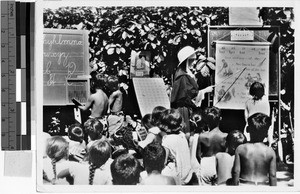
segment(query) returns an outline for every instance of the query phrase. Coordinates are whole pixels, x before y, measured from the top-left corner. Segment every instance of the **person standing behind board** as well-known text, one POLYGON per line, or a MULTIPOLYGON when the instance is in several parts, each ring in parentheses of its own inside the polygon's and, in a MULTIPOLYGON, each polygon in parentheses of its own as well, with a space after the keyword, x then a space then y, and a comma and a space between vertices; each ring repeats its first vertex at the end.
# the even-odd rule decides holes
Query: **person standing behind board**
POLYGON ((172 91, 171 92, 171 108, 179 109, 179 111, 182 116, 185 126, 182 131, 186 134, 187 138, 189 138, 190 131, 189 118, 190 120, 191 111, 197 107, 192 101, 195 97, 197 101, 201 101, 204 97, 204 93, 212 92, 213 88, 211 85, 201 90, 200 91, 196 82, 194 74, 193 74, 190 69, 194 64, 195 59, 196 61, 196 54, 197 50, 190 46, 185 46, 179 51, 177 56, 179 61, 178 68, 176 72, 172 91))

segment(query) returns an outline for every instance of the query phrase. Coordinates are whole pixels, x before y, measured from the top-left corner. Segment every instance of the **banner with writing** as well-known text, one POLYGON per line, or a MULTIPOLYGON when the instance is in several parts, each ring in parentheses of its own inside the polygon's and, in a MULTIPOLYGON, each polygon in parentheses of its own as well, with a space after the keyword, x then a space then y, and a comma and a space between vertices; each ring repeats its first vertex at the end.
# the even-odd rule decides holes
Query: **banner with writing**
POLYGON ((216 46, 216 60, 215 83, 216 86, 214 92, 214 106, 224 109, 244 109, 246 100, 250 98, 249 93, 249 89, 252 83, 256 81, 263 83, 265 87, 265 95, 268 96, 269 80, 269 44, 265 42, 241 42, 221 41, 217 41, 216 46))
POLYGON ((43 49, 43 60, 44 58, 43 70, 44 101, 44 105, 65 105, 66 101, 66 88, 67 80, 71 78, 76 78, 79 76, 88 75, 88 46, 87 31, 77 30, 68 30, 52 29, 48 29, 44 31, 43 49))

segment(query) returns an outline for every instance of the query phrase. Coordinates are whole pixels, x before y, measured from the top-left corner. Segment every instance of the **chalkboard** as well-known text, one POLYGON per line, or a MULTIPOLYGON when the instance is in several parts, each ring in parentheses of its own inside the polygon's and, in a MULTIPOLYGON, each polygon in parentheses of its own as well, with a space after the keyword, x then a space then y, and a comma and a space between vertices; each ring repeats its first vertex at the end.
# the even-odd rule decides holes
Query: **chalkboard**
POLYGON ((67 95, 66 93, 67 98, 66 100, 67 104, 71 104, 73 105, 72 99, 76 99, 79 103, 84 104, 87 102, 87 99, 90 93, 90 87, 89 78, 71 78, 67 80, 67 90, 66 88, 67 95))
MULTIPOLYGON (((275 39, 270 38, 273 30, 277 30, 279 31, 278 27, 255 27, 247 26, 242 29, 245 30, 254 31, 254 38, 253 42, 267 42, 271 43, 270 45, 269 60, 269 97, 278 97, 279 93, 280 70, 279 69, 279 54, 278 50, 279 42, 279 38, 275 39)), ((215 41, 230 41, 231 35, 230 37, 230 32, 241 28, 241 26, 237 27, 233 26, 210 26, 208 29, 208 55, 215 58, 216 51, 215 48, 215 41)))
POLYGON ((44 105, 66 105, 66 88, 67 80, 71 78, 76 78, 79 76, 83 76, 88 74, 88 32, 83 30, 72 30, 50 29, 44 29, 43 50, 43 93, 44 105))

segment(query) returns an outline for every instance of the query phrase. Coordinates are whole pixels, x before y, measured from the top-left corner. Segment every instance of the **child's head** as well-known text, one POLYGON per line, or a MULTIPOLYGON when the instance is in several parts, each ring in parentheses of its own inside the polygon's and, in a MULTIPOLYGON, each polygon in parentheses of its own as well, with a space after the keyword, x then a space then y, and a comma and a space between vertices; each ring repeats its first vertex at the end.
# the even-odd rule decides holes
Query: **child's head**
POLYGON ((178 134, 182 128, 182 117, 180 113, 177 109, 167 109, 169 110, 165 110, 162 115, 161 122, 160 126, 161 130, 169 134, 178 134))
POLYGON ((114 185, 135 185, 139 183, 140 174, 141 170, 141 166, 139 162, 133 155, 129 154, 123 154, 116 158, 111 165, 111 169, 112 181, 114 185))
POLYGON ((210 130, 214 129, 214 128, 218 127, 221 120, 221 110, 219 108, 215 107, 209 107, 205 109, 204 116, 205 121, 207 124, 210 130))
POLYGON ((255 82, 250 86, 249 93, 252 97, 253 95, 253 99, 255 100, 259 100, 263 97, 265 93, 264 89, 264 85, 262 83, 258 82, 255 82))
POLYGON ((158 126, 161 120, 162 113, 166 110, 166 108, 162 106, 157 106, 153 109, 152 114, 152 123, 154 126, 158 126))
POLYGON ((269 128, 271 124, 271 120, 270 117, 262 113, 255 113, 248 118, 248 125, 247 130, 250 134, 250 141, 254 143, 255 142, 263 142, 264 138, 267 136, 269 128))
POLYGON ((101 167, 102 165, 106 163, 106 162, 111 156, 111 154, 112 150, 110 145, 107 141, 103 140, 96 140, 91 146, 88 151, 88 158, 90 165, 89 180, 89 184, 91 185, 93 184, 94 174, 94 173, 96 169, 101 167))
POLYGON ((190 121, 190 125, 191 131, 193 131, 195 133, 202 133, 203 131, 207 131, 207 126, 205 122, 204 121, 203 114, 201 110, 197 110, 196 112, 195 110, 191 116, 190 121))
POLYGON ((56 162, 60 161, 62 159, 68 159, 68 154, 69 156, 68 149, 69 151, 69 146, 68 142, 62 137, 60 136, 54 136, 48 139, 47 138, 46 152, 47 156, 51 159, 53 170, 54 178, 55 180, 57 175, 56 168, 56 162))
POLYGON ((145 115, 144 115, 141 121, 141 124, 145 127, 147 131, 151 128, 153 127, 152 122, 152 115, 151 114, 147 114, 145 115))
POLYGON ((88 135, 89 139, 92 141, 99 139, 101 139, 104 133, 105 133, 103 124, 97 119, 93 118, 92 119, 88 119, 84 124, 84 127, 85 131, 88 135))
POLYGON ((161 144, 157 143, 150 143, 152 144, 148 144, 144 149, 143 156, 143 161, 144 167, 149 175, 151 173, 154 171, 161 173, 161 172, 165 166, 166 152, 164 148, 161 144))
POLYGON ((247 142, 247 140, 244 134, 238 130, 233 130, 235 131, 231 131, 227 136, 226 139, 226 143, 228 151, 228 152, 230 155, 234 155, 235 151, 238 146, 247 142))
POLYGON ((116 76, 110 76, 109 75, 108 80, 107 86, 109 90, 109 93, 111 93, 118 90, 119 86, 119 84, 118 77, 116 76))
POLYGON ((52 137, 47 139, 46 152, 48 157, 56 162, 61 160, 62 159, 67 159, 68 157, 68 153, 69 145, 68 143, 63 137, 59 136, 54 136, 52 137))
POLYGON ((83 130, 79 125, 74 124, 72 125, 68 128, 68 135, 69 139, 74 141, 79 142, 81 143, 84 139, 84 135, 83 130))

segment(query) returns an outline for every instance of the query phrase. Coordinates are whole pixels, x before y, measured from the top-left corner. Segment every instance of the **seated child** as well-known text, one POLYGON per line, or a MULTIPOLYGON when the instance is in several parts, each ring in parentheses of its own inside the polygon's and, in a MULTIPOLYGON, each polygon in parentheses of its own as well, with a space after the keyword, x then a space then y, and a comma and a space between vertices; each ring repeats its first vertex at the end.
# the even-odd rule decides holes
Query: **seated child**
POLYGON ((88 163, 77 163, 69 166, 69 168, 65 170, 60 172, 58 175, 59 178, 63 178, 69 175, 73 177, 74 181, 74 185, 112 185, 112 179, 110 170, 110 166, 113 160, 111 158, 111 147, 109 143, 105 140, 95 140, 88 150, 88 163))
POLYGON ((161 173, 162 171, 165 167, 166 157, 166 151, 164 147, 161 144, 157 143, 152 143, 147 145, 144 149, 143 158, 143 164, 145 169, 147 173, 146 177, 141 181, 142 186, 143 185, 176 185, 175 181, 172 177, 163 175, 161 173))
MULTIPOLYGON (((161 131, 158 126, 160 124, 163 111, 167 110, 165 109, 167 108, 160 106, 158 106, 154 108, 151 115, 151 121, 146 124, 147 125, 151 128, 148 129, 148 134, 145 140, 139 142, 138 145, 142 148, 146 147, 149 144, 154 141, 160 142, 160 143, 162 142, 160 133, 161 131)), ((143 118, 145 122, 145 120, 147 119, 143 118)))
POLYGON ((68 141, 69 145, 69 152, 70 156, 69 159, 72 160, 80 162, 83 160, 85 154, 86 144, 84 140, 84 134, 83 130, 79 125, 73 124, 68 129, 68 137, 64 138, 68 141))
POLYGON ((218 152, 224 152, 226 148, 225 144, 226 142, 227 133, 223 133, 219 128, 219 124, 221 120, 221 110, 216 107, 207 107, 204 112, 204 121, 208 124, 209 131, 207 132, 200 133, 198 141, 197 154, 197 158, 200 162, 201 170, 197 173, 199 181, 199 184, 204 185, 216 185, 217 178, 217 174, 215 166, 216 161, 215 156, 218 152))
POLYGON ((57 175, 62 171, 68 168, 68 167, 77 162, 72 162, 68 160, 69 154, 69 145, 68 143, 63 137, 59 136, 53 136, 53 137, 47 139, 46 152, 47 156, 43 161, 43 178, 45 183, 52 184, 71 184, 72 180, 68 177, 64 177, 63 179, 58 179, 57 175))
MULTIPOLYGON (((263 113, 268 116, 270 116, 270 105, 268 99, 268 98, 265 94, 264 86, 262 83, 258 82, 253 82, 255 83, 252 83, 249 90, 249 94, 250 94, 252 98, 248 99, 245 103, 245 115, 246 125, 245 130, 247 127, 247 119, 252 115, 256 113, 263 113)), ((270 128, 268 132, 268 136, 267 139, 270 145, 273 143, 273 128, 270 128)), ((248 133, 245 131, 244 133, 247 138, 248 140, 249 138, 249 133, 248 133)))
POLYGON ((271 124, 270 117, 262 113, 256 113, 248 118, 248 124, 247 131, 250 135, 250 139, 249 143, 241 145, 236 149, 233 170, 232 174, 233 178, 233 185, 266 185, 275 186, 277 185, 276 172, 276 155, 274 151, 271 147, 266 146, 263 142, 264 138, 267 136, 269 128, 271 124))
POLYGON ((113 161, 111 165, 111 172, 113 185, 136 185, 139 183, 141 170, 141 165, 140 163, 133 155, 129 154, 122 154, 113 161))
POLYGON ((247 142, 247 140, 243 133, 238 130, 234 130, 229 133, 226 139, 226 148, 227 146, 226 152, 220 152, 216 154, 216 159, 217 179, 217 183, 218 185, 226 183, 228 179, 232 178, 232 173, 231 175, 234 159, 235 151, 238 146, 247 142))
MULTIPOLYGON (((175 158, 176 170, 177 175, 178 173, 179 182, 175 183, 183 185, 189 184, 192 179, 193 173, 191 166, 190 153, 189 146, 185 134, 181 131, 182 127, 182 117, 177 109, 164 110, 161 120, 160 128, 164 135, 162 141, 162 145, 168 149, 170 154, 175 158)), ((174 180, 177 181, 178 179, 174 180)))
POLYGON ((85 133, 86 133, 88 138, 87 143, 88 141, 87 147, 87 151, 91 145, 92 145, 95 140, 104 139, 102 140, 106 139, 106 132, 103 125, 98 119, 92 118, 93 119, 89 119, 84 123, 84 127, 85 133))

